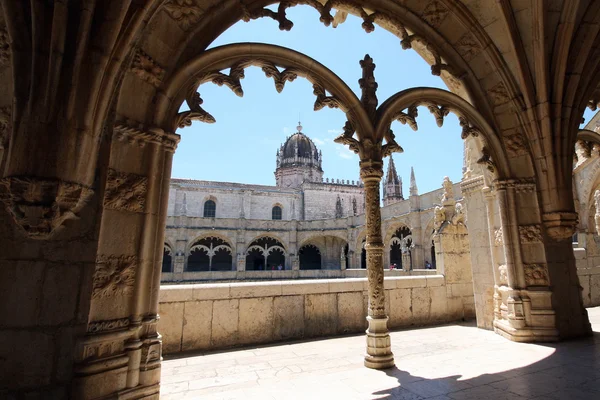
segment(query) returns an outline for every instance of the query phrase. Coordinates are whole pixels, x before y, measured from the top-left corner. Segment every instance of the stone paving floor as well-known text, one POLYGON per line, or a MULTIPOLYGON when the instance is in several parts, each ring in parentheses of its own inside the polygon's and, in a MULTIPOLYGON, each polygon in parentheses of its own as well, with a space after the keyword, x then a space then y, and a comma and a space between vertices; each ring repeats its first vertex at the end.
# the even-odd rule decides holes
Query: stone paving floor
POLYGON ((251 348, 208 354, 189 354, 184 357, 165 357, 162 372, 161 399, 242 399, 246 400, 261 399, 404 399, 408 400, 429 399, 443 400, 482 399, 537 399, 600 400, 600 307, 588 309, 595 335, 589 339, 551 344, 525 344, 511 342, 489 331, 477 329, 473 324, 458 324, 392 332, 391 337, 397 367, 383 372, 363 368, 364 335, 251 348))

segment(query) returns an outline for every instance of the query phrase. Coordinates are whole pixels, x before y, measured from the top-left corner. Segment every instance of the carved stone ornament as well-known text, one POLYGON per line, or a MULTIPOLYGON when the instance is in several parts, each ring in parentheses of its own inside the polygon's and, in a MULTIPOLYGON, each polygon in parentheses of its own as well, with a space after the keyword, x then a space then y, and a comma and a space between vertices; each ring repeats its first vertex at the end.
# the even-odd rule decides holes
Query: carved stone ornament
POLYGON ((96 267, 93 282, 93 287, 92 298, 104 298, 114 296, 126 296, 132 294, 134 285, 137 265, 137 259, 133 256, 109 256, 99 255, 96 261, 96 267))
POLYGON ((501 105, 507 103, 510 99, 510 97, 504 83, 500 82, 487 91, 490 94, 492 101, 495 106, 501 105))
POLYGON ((503 231, 502 227, 499 228, 494 230, 494 244, 497 245, 502 245, 503 243, 503 231))
POLYGON ((471 60, 482 51, 482 47, 472 34, 469 32, 464 35, 455 43, 454 47, 461 56, 467 62, 471 60))
POLYGON ((158 342, 156 342, 151 344, 142 346, 141 357, 141 362, 140 366, 143 368, 147 368, 150 363, 155 361, 159 361, 161 358, 161 344, 158 342))
POLYGON ((9 177, 0 180, 0 197, 16 224, 30 237, 34 239, 48 239, 68 220, 77 219, 77 215, 95 192, 90 188, 77 183, 63 181, 55 179, 45 179, 34 177, 9 177))
POLYGON ((115 210, 135 212, 145 212, 146 196, 147 192, 148 178, 140 175, 122 172, 117 171, 109 168, 108 173, 104 201, 104 207, 115 210))
POLYGON ((524 266, 525 279, 527 286, 548 286, 549 284, 548 274, 545 266, 537 264, 529 264, 524 266))
POLYGON ((148 55, 142 49, 138 49, 134 57, 131 67, 132 72, 143 80, 156 87, 160 86, 165 73, 165 70, 148 55))
POLYGON ((183 30, 187 31, 192 26, 198 22, 202 16, 202 9, 197 4, 195 0, 168 0, 164 5, 164 10, 166 10, 170 17, 176 21, 183 30))
POLYGON ((84 346, 83 356, 84 360, 89 361, 94 359, 98 359, 107 358, 114 355, 123 353, 124 349, 124 341, 121 339, 105 342, 96 342, 88 344, 84 346))
POLYGON ((87 329, 87 333, 97 333, 102 332, 113 331, 128 328, 130 324, 130 318, 122 318, 120 319, 111 320, 103 321, 94 321, 89 323, 87 329))
POLYGON ((561 241, 570 239, 575 232, 578 224, 578 214, 571 212, 554 212, 550 213, 544 213, 542 217, 545 229, 548 236, 555 241, 561 241))
POLYGON ((516 193, 525 192, 535 192, 536 188, 535 178, 521 178, 517 179, 509 179, 495 180, 494 183, 496 190, 501 190, 514 189, 516 193))
POLYGON ((487 169, 489 171, 493 173, 495 172, 496 168, 495 164, 492 158, 488 148, 484 145, 481 151, 483 155, 477 160, 477 164, 479 164, 484 165, 487 169))
POLYGON ((160 129, 145 129, 142 124, 133 122, 135 121, 126 120, 116 122, 113 129, 113 133, 116 140, 121 141, 126 141, 131 144, 135 144, 142 148, 148 143, 154 143, 162 145, 169 151, 174 152, 180 140, 180 136, 176 134, 166 132, 160 129))
POLYGON ((521 134, 514 134, 504 138, 506 149, 509 155, 513 156, 517 156, 524 155, 528 154, 527 143, 525 137, 521 134))
POLYGON ((0 65, 5 65, 10 62, 11 52, 10 44, 7 30, 2 29, 0 32, 0 65))
POLYGON ((508 280, 507 267, 505 264, 498 266, 499 274, 499 285, 508 285, 508 280))
POLYGON ((439 231, 443 224, 446 220, 446 215, 445 208, 441 206, 436 206, 434 210, 434 229, 435 231, 439 231))
POLYGON ((445 18, 448 16, 449 12, 448 8, 439 1, 435 0, 430 2, 425 8, 422 14, 423 19, 430 25, 435 28, 439 27, 445 18))
MULTIPOLYGON (((245 22, 265 17, 273 19, 279 23, 279 30, 291 31, 294 23, 286 17, 286 9, 299 5, 308 5, 316 9, 320 15, 320 21, 326 26, 333 25, 334 28, 345 21, 349 12, 363 19, 362 28, 368 33, 373 32, 377 23, 400 38, 402 49, 406 50, 417 46, 429 53, 428 58, 432 59, 431 71, 433 75, 439 76, 444 70, 449 72, 454 78, 458 76, 452 67, 444 63, 442 55, 436 46, 426 40, 423 35, 416 33, 409 34, 407 27, 400 21, 385 11, 370 8, 367 12, 356 0, 328 0, 324 1, 306 0, 281 1, 276 11, 266 8, 256 8, 246 5, 246 0, 240 0, 240 5, 243 13, 242 18, 245 22), (337 9, 335 16, 330 15, 333 7, 337 9)), ((449 10, 442 2, 435 0, 427 5, 422 14, 422 18, 430 25, 435 28, 439 26, 449 14, 449 10)), ((413 28, 409 29, 414 32, 413 28)))
POLYGON ((541 231, 539 225, 525 225, 518 227, 520 242, 525 244, 530 243, 535 243, 542 242, 542 238, 541 231))

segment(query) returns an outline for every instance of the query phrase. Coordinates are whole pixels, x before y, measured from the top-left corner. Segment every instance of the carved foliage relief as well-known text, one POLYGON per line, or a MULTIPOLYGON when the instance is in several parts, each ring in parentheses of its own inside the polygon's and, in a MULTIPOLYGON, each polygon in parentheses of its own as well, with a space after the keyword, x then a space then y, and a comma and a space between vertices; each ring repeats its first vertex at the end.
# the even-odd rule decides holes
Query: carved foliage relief
POLYGON ((525 226, 520 226, 518 227, 520 239, 521 243, 533 243, 542 242, 541 230, 538 225, 527 225, 525 226))
POLYGON ((102 298, 114 296, 124 296, 129 295, 133 292, 137 263, 137 259, 133 256, 108 256, 100 255, 97 259, 95 272, 93 282, 93 287, 92 298, 102 298))
POLYGON ((440 26, 444 19, 448 16, 449 12, 448 8, 438 1, 434 0, 427 5, 424 10, 422 16, 425 21, 430 25, 435 28, 440 26))
POLYGON ((549 281, 548 276, 546 269, 544 265, 534 264, 530 264, 524 266, 525 277, 527 286, 545 286, 549 285, 549 281))
POLYGON ((10 59, 11 51, 10 47, 8 34, 6 30, 2 29, 1 31, 0 29, 0 65, 4 65, 9 63, 10 59))
POLYGON ((129 173, 120 172, 113 169, 109 169, 107 179, 106 190, 104 200, 104 206, 110 209, 135 212, 145 212, 146 197, 148 181, 147 177, 129 173))
POLYGON ((165 71, 160 65, 153 60, 150 56, 140 49, 139 48, 134 57, 131 67, 132 72, 143 80, 156 87, 160 85, 164 77, 165 71))
POLYGON ((172 19, 176 21, 182 29, 187 31, 190 27, 198 22, 202 15, 202 9, 197 4, 195 0, 169 0, 164 6, 164 8, 172 19))

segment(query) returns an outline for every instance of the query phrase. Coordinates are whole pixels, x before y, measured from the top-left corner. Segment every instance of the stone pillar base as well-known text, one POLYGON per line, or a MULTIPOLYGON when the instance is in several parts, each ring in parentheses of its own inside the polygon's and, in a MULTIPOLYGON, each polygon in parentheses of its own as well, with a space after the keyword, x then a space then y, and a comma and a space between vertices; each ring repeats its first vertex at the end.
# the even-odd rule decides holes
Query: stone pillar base
POLYGON ((496 320, 494 323, 494 331, 505 338, 517 342, 525 342, 529 343, 538 342, 555 342, 559 340, 558 330, 554 328, 534 327, 526 327, 519 329, 513 327, 505 320, 496 320))
POLYGON ((369 368, 376 369, 384 369, 393 367, 395 364, 393 354, 391 350, 391 343, 387 324, 388 318, 374 318, 367 316, 368 325, 367 334, 367 354, 365 357, 364 365, 369 368))

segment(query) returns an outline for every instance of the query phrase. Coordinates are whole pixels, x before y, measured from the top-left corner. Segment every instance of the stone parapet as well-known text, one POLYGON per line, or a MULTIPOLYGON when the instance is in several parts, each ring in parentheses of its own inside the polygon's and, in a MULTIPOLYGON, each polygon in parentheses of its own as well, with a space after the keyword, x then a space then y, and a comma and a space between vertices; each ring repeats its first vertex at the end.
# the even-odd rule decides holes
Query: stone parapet
MULTIPOLYGON (((294 280, 270 282, 243 282, 206 284, 162 285, 159 296, 160 308, 159 330, 163 339, 163 352, 174 353, 183 351, 214 350, 252 344, 261 344, 288 340, 364 332, 367 326, 367 278, 348 278, 344 279, 294 280)), ((421 276, 385 276, 385 310, 389 317, 389 328, 430 325, 460 320, 472 315, 473 302, 461 300, 473 294, 471 286, 446 285, 445 277, 441 275, 425 275, 421 276)))

